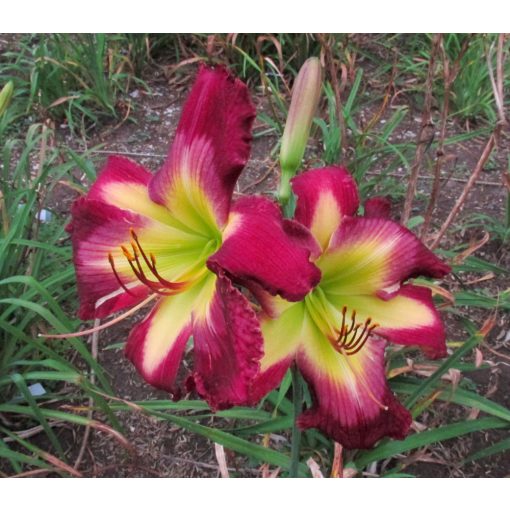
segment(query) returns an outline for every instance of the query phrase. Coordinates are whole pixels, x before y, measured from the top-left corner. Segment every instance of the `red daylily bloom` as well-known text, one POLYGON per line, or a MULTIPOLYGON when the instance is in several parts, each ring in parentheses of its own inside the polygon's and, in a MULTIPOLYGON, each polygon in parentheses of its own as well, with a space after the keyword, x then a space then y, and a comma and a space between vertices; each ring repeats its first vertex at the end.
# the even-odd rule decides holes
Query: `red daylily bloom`
POLYGON ((344 446, 350 448, 368 448, 384 436, 404 438, 411 423, 411 415, 397 400, 387 385, 384 368, 384 353, 387 342, 420 346, 427 355, 434 358, 446 355, 445 333, 429 289, 405 282, 411 277, 422 275, 440 278, 449 273, 449 267, 428 250, 412 232, 386 218, 389 214, 389 202, 384 199, 372 199, 365 204, 366 217, 354 217, 360 205, 355 181, 345 168, 329 167, 305 172, 292 180, 297 200, 295 218, 311 231, 316 241, 314 260, 323 275, 320 282, 301 302, 293 303, 269 295, 259 288, 254 293, 262 304, 261 327, 264 338, 264 356, 261 361, 261 374, 254 385, 253 399, 257 399, 278 385, 291 363, 295 361, 309 385, 314 401, 313 406, 299 417, 299 425, 304 428, 316 427, 344 446))
POLYGON ((132 330, 127 342, 126 354, 146 380, 154 386, 174 392, 176 377, 185 346, 191 334, 194 342, 194 382, 199 393, 216 409, 246 402, 251 381, 257 373, 262 352, 262 341, 258 320, 247 299, 232 285, 232 280, 250 282, 290 300, 300 300, 320 279, 320 272, 309 260, 309 251, 301 242, 295 243, 292 225, 283 220, 277 205, 262 197, 244 197, 231 201, 235 183, 249 156, 252 124, 255 114, 246 86, 222 68, 202 67, 184 108, 170 152, 162 168, 154 175, 127 159, 111 157, 86 197, 77 200, 72 209, 73 219, 70 225, 81 306, 79 314, 82 319, 102 318, 120 309, 140 303, 149 296, 157 296, 158 302, 148 316, 132 330))

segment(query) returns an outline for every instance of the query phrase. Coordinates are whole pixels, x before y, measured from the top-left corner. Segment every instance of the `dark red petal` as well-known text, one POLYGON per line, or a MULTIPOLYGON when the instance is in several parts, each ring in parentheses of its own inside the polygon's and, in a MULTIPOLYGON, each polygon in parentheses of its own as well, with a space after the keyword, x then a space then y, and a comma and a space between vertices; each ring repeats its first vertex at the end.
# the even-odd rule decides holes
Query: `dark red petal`
POLYGON ((126 158, 118 156, 110 156, 101 171, 97 179, 85 197, 89 200, 99 201, 117 208, 130 211, 174 227, 180 227, 166 208, 153 202, 149 197, 148 184, 153 175, 143 167, 126 158))
POLYGON ((275 389, 279 386, 290 367, 295 357, 291 356, 269 367, 268 369, 259 374, 259 375, 254 381, 252 385, 251 396, 252 403, 254 404, 258 402, 263 398, 271 391, 275 389))
POLYGON ((278 294, 291 301, 299 301, 320 281, 320 272, 310 260, 310 251, 315 245, 312 239, 305 240, 306 231, 302 229, 294 230, 289 222, 283 222, 280 210, 276 204, 263 197, 243 197, 235 202, 225 231, 221 248, 208 259, 208 267, 215 272, 223 270, 235 281, 245 283, 253 282, 257 283, 274 295, 278 294))
POLYGON ((202 313, 198 311, 194 313, 193 329, 194 345, 194 378, 197 391, 204 397, 213 409, 221 409, 237 405, 251 404, 250 388, 259 371, 259 362, 263 353, 262 348, 263 342, 257 317, 249 302, 243 294, 233 286, 228 277, 221 273, 217 277, 216 287, 210 303, 202 313))
POLYGON ((185 204, 173 196, 175 190, 180 188, 179 181, 190 182, 202 189, 214 211, 217 223, 220 227, 226 222, 234 186, 249 156, 251 141, 251 128, 256 113, 250 99, 247 87, 239 80, 232 77, 223 67, 211 68, 203 66, 200 70, 194 85, 186 102, 168 158, 161 169, 150 183, 150 195, 158 203, 167 206, 176 217, 186 217, 187 212, 183 210, 190 207, 201 213, 202 204, 192 198, 185 204))
POLYGON ((354 216, 359 208, 359 198, 356 184, 350 173, 343 167, 332 166, 307 171, 292 179, 292 188, 297 197, 297 202, 295 214, 295 219, 311 230, 313 234, 323 249, 327 248, 329 240, 340 224, 344 216, 354 216))
POLYGON ((387 384, 384 371, 384 355, 385 341, 371 337, 358 354, 346 357, 354 367, 358 361, 351 358, 359 357, 361 369, 354 373, 345 363, 340 364, 341 354, 336 354, 339 358, 338 372, 329 373, 302 349, 298 355, 298 365, 308 383, 313 399, 313 406, 298 418, 298 425, 302 428, 317 428, 346 448, 370 448, 379 440, 387 436, 397 439, 402 439, 407 435, 411 422, 411 415, 396 399, 387 384))
MULTIPOLYGON (((126 271, 121 268, 127 264, 120 245, 129 246, 132 239, 130 229, 134 229, 146 248, 150 248, 158 257, 158 262, 164 262, 166 277, 170 276, 167 272, 173 269, 175 273, 184 270, 175 265, 162 247, 161 239, 167 239, 170 249, 173 244, 180 243, 185 249, 198 244, 200 240, 181 230, 169 213, 167 209, 151 201, 148 195, 147 185, 151 177, 150 173, 142 167, 125 158, 115 156, 109 158, 86 197, 79 198, 72 207, 72 220, 67 229, 71 235, 73 246, 73 257, 76 269, 80 305, 79 316, 83 319, 102 318, 120 309, 134 305, 148 295, 148 288, 140 283, 130 270, 126 271), (129 293, 124 291, 116 278, 109 261, 109 254, 113 257, 116 269, 119 273, 122 282, 129 287, 129 293), (98 299, 102 303, 95 309, 98 299)), ((190 264, 197 262, 193 259, 190 264)))
POLYGON ((288 236, 296 243, 310 252, 312 261, 316 259, 321 255, 322 251, 320 246, 309 230, 300 223, 294 220, 288 219, 283 219, 283 227, 288 236))
POLYGON ((364 217, 371 218, 378 218, 389 219, 391 212, 391 204, 390 200, 384 197, 374 197, 367 200, 364 204, 364 217))

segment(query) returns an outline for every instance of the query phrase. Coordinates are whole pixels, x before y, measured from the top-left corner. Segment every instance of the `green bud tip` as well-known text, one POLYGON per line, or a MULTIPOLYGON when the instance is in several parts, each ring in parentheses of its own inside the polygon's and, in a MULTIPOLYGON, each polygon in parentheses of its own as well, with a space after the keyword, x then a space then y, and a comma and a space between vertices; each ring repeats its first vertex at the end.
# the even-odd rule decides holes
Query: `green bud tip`
POLYGON ((4 113, 9 105, 13 95, 14 87, 13 82, 9 81, 2 89, 0 93, 0 117, 4 113))
POLYGON ((311 126, 320 98, 322 83, 322 70, 319 58, 313 57, 305 61, 296 78, 292 92, 292 97, 284 132, 281 143, 280 160, 282 175, 279 193, 280 200, 288 199, 290 192, 289 181, 296 173, 301 163, 309 136, 311 126))

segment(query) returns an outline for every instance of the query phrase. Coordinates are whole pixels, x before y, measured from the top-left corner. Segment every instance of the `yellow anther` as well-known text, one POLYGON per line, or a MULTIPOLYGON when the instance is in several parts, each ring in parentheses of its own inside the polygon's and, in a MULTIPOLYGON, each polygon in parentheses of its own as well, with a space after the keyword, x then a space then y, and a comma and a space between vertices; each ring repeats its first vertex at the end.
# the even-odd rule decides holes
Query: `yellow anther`
MULTIPOLYGON (((129 229, 131 238, 130 243, 131 251, 124 245, 119 245, 122 251, 124 256, 128 262, 133 274, 141 283, 145 285, 153 292, 162 295, 169 296, 181 292, 190 285, 190 281, 173 282, 163 278, 156 268, 156 256, 152 253, 147 254, 142 247, 138 237, 133 228, 129 229), (152 279, 151 274, 156 280, 152 279)), ((114 259, 111 253, 108 253, 108 259, 114 274, 120 286, 129 293, 131 293, 122 281, 115 267, 114 259)))
POLYGON ((127 248, 123 245, 120 245, 121 249, 124 255, 127 259, 127 260, 131 262, 135 260, 135 258, 127 248))

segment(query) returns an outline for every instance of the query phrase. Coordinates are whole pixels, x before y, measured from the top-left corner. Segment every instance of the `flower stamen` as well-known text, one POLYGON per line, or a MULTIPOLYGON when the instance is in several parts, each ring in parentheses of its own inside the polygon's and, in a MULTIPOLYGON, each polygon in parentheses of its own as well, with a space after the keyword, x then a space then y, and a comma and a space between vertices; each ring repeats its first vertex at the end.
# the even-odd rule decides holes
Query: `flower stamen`
MULTIPOLYGON (((120 248, 132 271, 138 280, 149 288, 153 292, 165 296, 171 296, 183 290, 189 285, 190 281, 182 282, 172 282, 162 277, 156 268, 156 256, 152 253, 147 254, 142 247, 138 237, 134 230, 130 228, 131 239, 130 244, 131 250, 127 247, 121 244, 120 248), (142 264, 143 260, 149 272, 157 281, 152 280, 147 275, 142 264)), ((122 281, 118 272, 115 267, 114 259, 111 253, 108 253, 108 259, 111 267, 117 281, 123 290, 133 295, 122 281)))
POLYGON ((342 355, 353 376, 365 391, 368 397, 383 411, 390 409, 377 398, 367 382, 362 372, 351 364, 350 357, 360 351, 364 346, 374 330, 380 325, 376 323, 373 323, 370 317, 363 322, 356 322, 356 310, 352 311, 349 322, 347 310, 347 306, 343 306, 341 311, 342 317, 342 321, 340 329, 336 330, 338 336, 333 339, 329 338, 331 344, 336 351, 342 355))
POLYGON ((138 237, 134 230, 130 227, 130 232, 132 239, 132 245, 134 244, 138 249, 134 251, 136 259, 138 256, 138 250, 142 256, 146 264, 149 268, 151 272, 158 280, 163 286, 170 288, 174 288, 180 284, 169 281, 160 276, 160 275, 156 269, 156 259, 153 253, 150 253, 148 258, 145 252, 142 248, 139 241, 138 237))
POLYGON ((335 339, 331 341, 332 346, 340 353, 349 356, 356 354, 361 350, 372 333, 379 325, 376 323, 372 323, 372 319, 369 317, 363 322, 356 322, 356 310, 351 311, 350 323, 348 326, 346 320, 347 312, 347 308, 345 305, 342 309, 342 323, 340 328, 338 331, 338 335, 335 339))
POLYGON ((134 296, 134 295, 121 280, 120 276, 116 270, 114 262, 114 259, 111 253, 108 253, 108 259, 113 272, 115 277, 117 281, 124 291, 130 295, 134 296))

